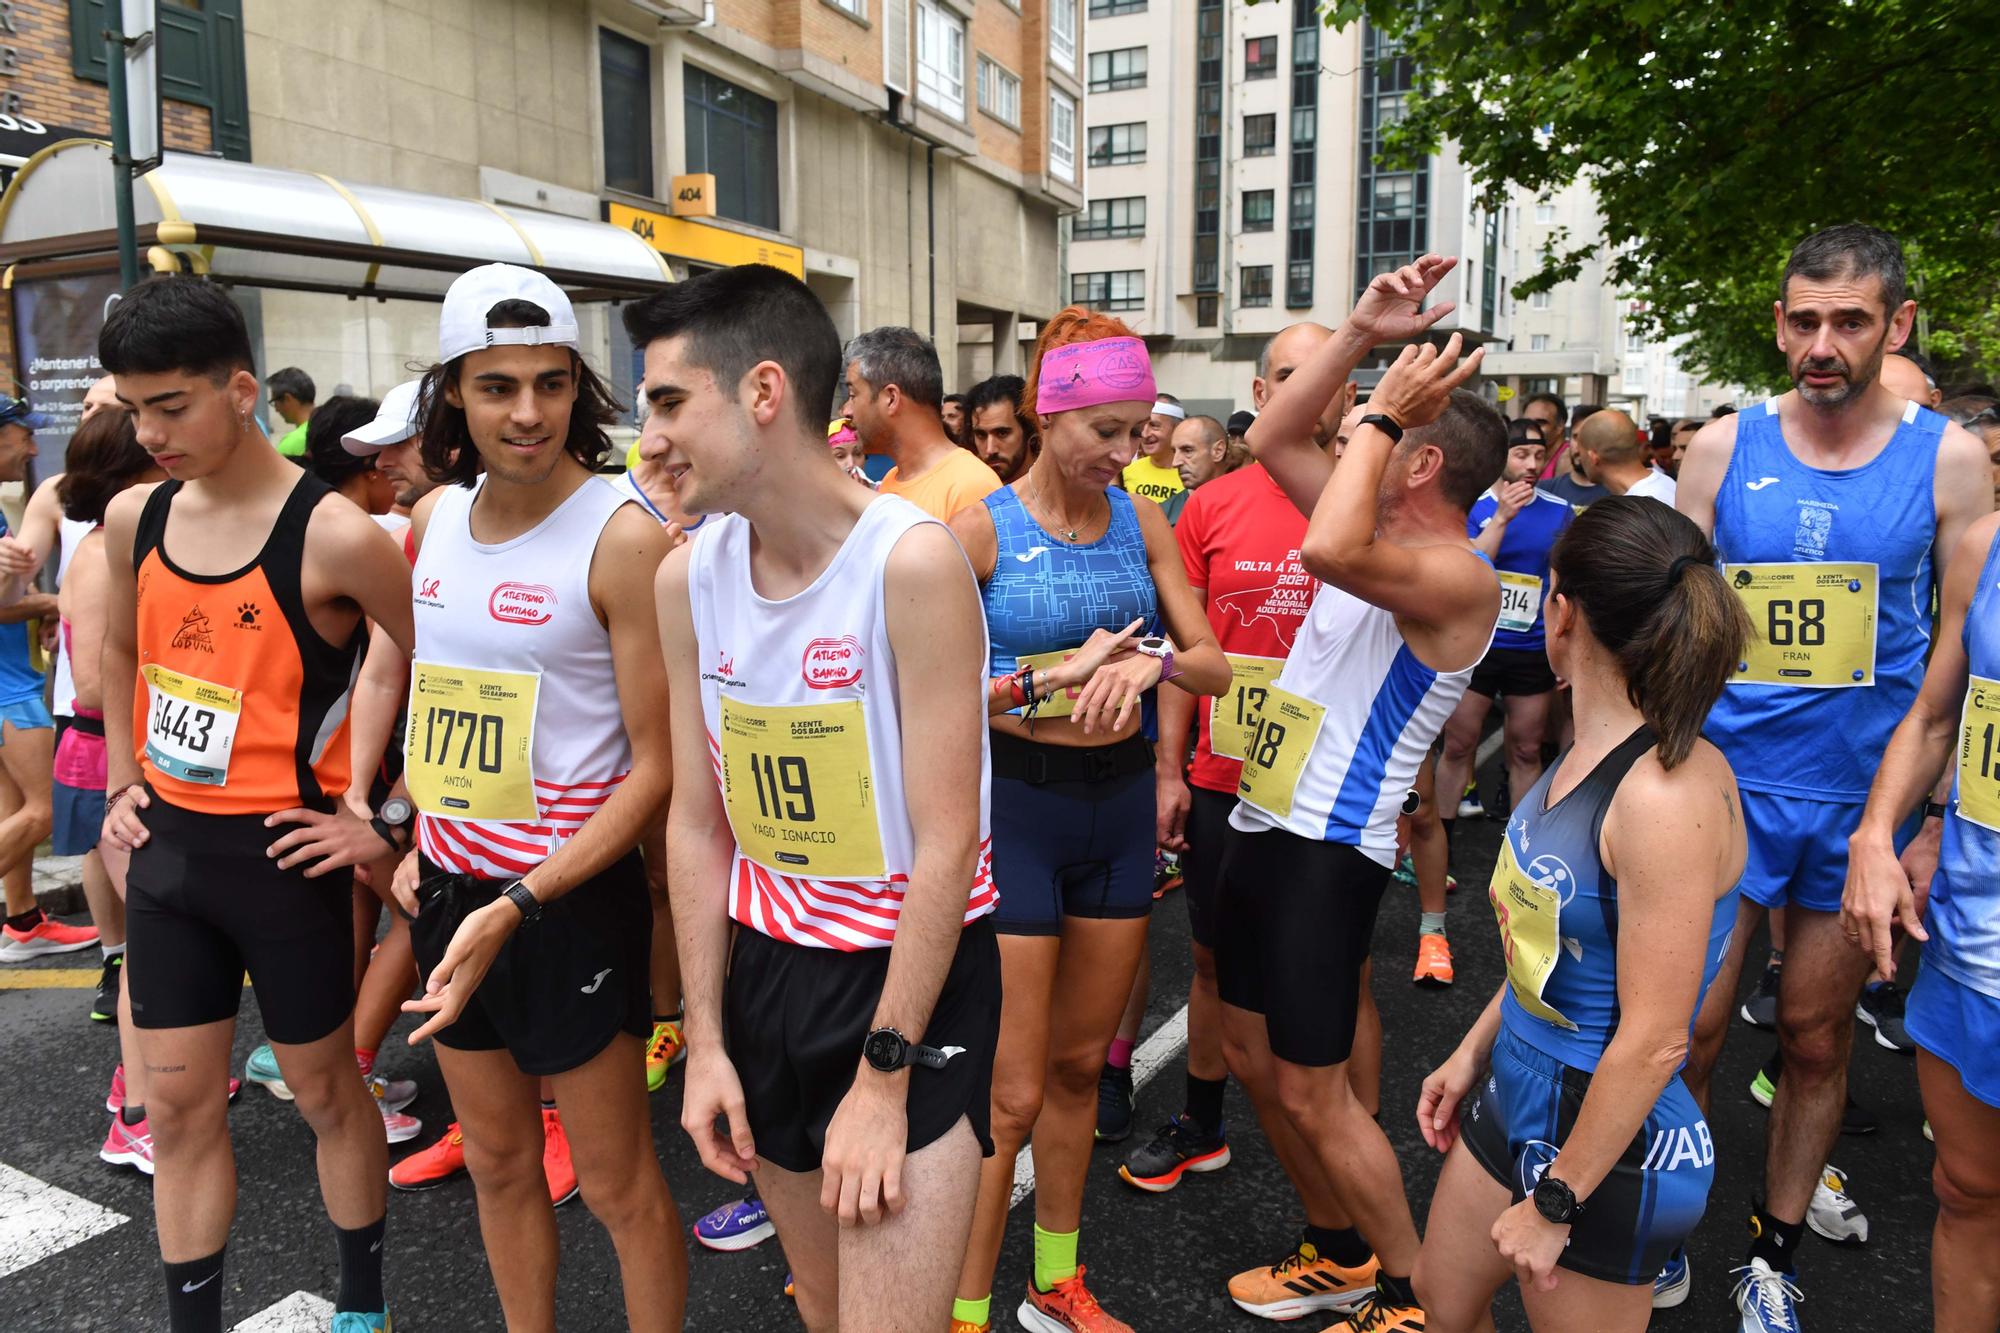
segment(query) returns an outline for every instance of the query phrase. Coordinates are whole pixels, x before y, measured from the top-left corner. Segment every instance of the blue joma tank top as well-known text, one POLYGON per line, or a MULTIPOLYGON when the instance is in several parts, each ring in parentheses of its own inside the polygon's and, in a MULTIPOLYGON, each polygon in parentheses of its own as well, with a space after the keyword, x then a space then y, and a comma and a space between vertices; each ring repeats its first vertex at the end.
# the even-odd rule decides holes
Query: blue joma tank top
POLYGON ((1106 492, 1112 513, 1106 535, 1089 544, 1066 544, 1045 531, 1026 510, 1013 487, 1003 487, 984 497, 994 524, 997 549, 995 568, 982 591, 989 633, 992 674, 1001 675, 1016 671, 1018 657, 1078 649, 1098 627, 1117 632, 1138 618, 1153 626, 1158 605, 1143 538, 1130 495, 1114 487, 1106 492))
POLYGON ((1930 935, 1922 960, 1963 985, 2000 999, 2000 537, 1987 552, 1962 632, 1970 672, 1959 740, 1952 757, 1957 768, 1926 918, 1930 935))

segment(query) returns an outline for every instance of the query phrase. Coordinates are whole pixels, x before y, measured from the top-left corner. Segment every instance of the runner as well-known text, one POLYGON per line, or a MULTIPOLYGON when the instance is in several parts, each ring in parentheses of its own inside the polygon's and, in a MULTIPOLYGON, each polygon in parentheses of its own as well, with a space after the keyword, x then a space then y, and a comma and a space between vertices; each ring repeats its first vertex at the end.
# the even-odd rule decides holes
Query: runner
POLYGON ((1001 374, 980 382, 967 393, 971 449, 994 471, 1003 485, 1010 485, 1027 472, 1041 446, 1032 414, 1023 408, 1025 382, 1021 376, 1001 374))
POLYGON ((1693 1014, 1727 950, 1746 853, 1735 782, 1721 753, 1700 737, 1701 724, 1738 663, 1751 624, 1715 567, 1716 550, 1686 518, 1640 496, 1595 504, 1557 541, 1551 561, 1546 637, 1549 661, 1573 689, 1577 743, 1523 794, 1509 822, 1491 887, 1509 978, 1452 1056, 1426 1079, 1418 1110, 1419 1132, 1447 1158, 1433 1200, 1416 1279, 1429 1333, 1490 1328, 1493 1296, 1514 1275, 1532 1327, 1540 1329, 1644 1330, 1652 1316, 1654 1276, 1701 1218, 1715 1170, 1710 1129, 1678 1074, 1693 1014))
POLYGON ((1422 1328, 1410 1281, 1419 1247, 1393 1150, 1348 1081, 1363 976, 1376 910, 1395 855, 1395 823, 1419 766, 1489 644, 1500 607, 1499 585, 1486 558, 1466 540, 1467 510, 1500 474, 1507 454, 1505 425, 1488 404, 1455 388, 1480 367, 1479 351, 1459 362, 1459 344, 1407 346, 1377 386, 1337 468, 1313 440, 1314 426, 1373 345, 1416 338, 1453 308, 1449 302, 1423 312, 1422 301, 1456 261, 1428 255, 1418 263, 1373 279, 1344 326, 1273 396, 1249 434, 1250 448, 1309 521, 1300 563, 1322 582, 1283 669, 1268 688, 1249 740, 1225 862, 1215 951, 1225 1048, 1233 1074, 1271 1061, 1280 1111, 1352 1213, 1354 1225, 1327 1248, 1355 1313, 1338 1327, 1378 1330, 1422 1328))
POLYGON ((1875 228, 1840 225, 1811 235, 1791 253, 1774 310, 1777 336, 1796 389, 1760 406, 1712 421, 1697 436, 1681 473, 1678 507, 1714 537, 1731 581, 1749 610, 1757 637, 1710 717, 1706 733, 1727 756, 1742 788, 1750 855, 1732 948, 1697 1017, 1686 1081, 1704 1105, 1746 952, 1764 911, 1787 907, 1785 962, 1779 982, 1778 1023, 1783 1066, 1768 1126, 1763 1198, 1751 1216, 1753 1241, 1735 1293, 1745 1331, 1797 1327, 1796 1245, 1841 1122, 1854 1010, 1868 968, 1842 938, 1836 916, 1846 875, 1845 850, 1890 733, 1916 694, 1929 641, 1928 607, 1934 578, 1970 522, 1993 505, 1985 451, 1969 434, 1879 384, 1881 359, 1908 335, 1916 305, 1906 298, 1902 253, 1894 237, 1875 228))
POLYGON ((1186 411, 1172 394, 1159 393, 1142 429, 1142 446, 1138 455, 1123 469, 1121 484, 1130 494, 1150 499, 1163 506, 1184 488, 1174 463, 1173 450, 1173 431, 1186 417, 1186 411))
POLYGON ((1229 450, 1223 424, 1212 416, 1196 415, 1179 422, 1170 434, 1175 468, 1184 488, 1161 506, 1170 524, 1177 524, 1184 510, 1189 496, 1199 487, 1229 471, 1229 450))
POLYGON ((1995 714, 2000 706, 2000 621, 1992 602, 2000 582, 2000 518, 1985 516, 1970 526, 1954 551, 1943 587, 1940 633, 1918 696, 1888 744, 1851 846, 1842 911, 1843 931, 1885 982, 1895 977, 1895 926, 1924 943, 1922 971, 1908 998, 1906 1024, 1915 1043, 1924 1108, 1938 1148, 1932 1183, 1940 1206, 1932 1240, 1933 1327, 1950 1333, 2000 1327, 2000 1272, 1992 1261, 2000 1248, 2000 902, 2000 765, 1993 752, 1995 714), (1923 803, 1926 822, 1941 816, 1941 839, 1932 879, 1927 854, 1906 869, 1896 856, 1896 830, 1923 803), (1951 791, 1941 810, 1927 799, 1949 766, 1951 791))
POLYGON ((804 283, 764 265, 707 272, 627 308, 627 329, 642 352, 652 416, 645 440, 690 512, 717 515, 661 569, 657 592, 672 691, 677 787, 669 818, 675 915, 682 942, 689 1043, 682 1121, 708 1169, 739 1182, 754 1178, 785 1247, 806 1327, 936 1331, 946 1323, 954 1266, 966 1243, 980 1155, 986 1152, 990 1066, 999 1017, 999 969, 990 916, 995 900, 982 812, 988 768, 974 693, 985 660, 975 586, 948 532, 907 501, 853 487, 825 449, 821 412, 840 376, 840 347, 830 320, 804 283))
POLYGON ((373 398, 339 395, 316 407, 307 424, 306 450, 302 465, 399 539, 408 519, 393 513, 398 489, 394 480, 374 466, 372 457, 356 454, 345 442, 354 429, 364 429, 377 418, 380 403, 373 398))
POLYGON ((827 442, 835 461, 848 476, 873 491, 879 489, 878 483, 868 477, 865 468, 866 449, 851 424, 842 419, 830 423, 827 442))
POLYGON ((880 482, 881 493, 901 495, 935 518, 947 521, 954 513, 977 502, 999 486, 990 469, 947 434, 939 416, 942 392, 942 372, 933 343, 912 329, 886 325, 860 335, 846 344, 844 376, 846 396, 841 415, 849 420, 869 454, 894 458, 895 465, 880 482))
POLYGON ((1225 691, 1229 669, 1188 586, 1171 530, 1156 505, 1112 486, 1135 454, 1155 399, 1146 347, 1115 319, 1069 306, 1042 327, 1030 392, 1044 448, 1024 477, 953 522, 983 588, 995 679, 987 698, 993 749, 994 873, 1006 891, 996 915, 1006 999, 993 1090, 994 1157, 985 1165, 973 1234, 959 1282, 954 1328, 985 1329, 1018 1151, 1032 1137, 1036 1180, 1033 1272, 1016 1318, 1030 1330, 1124 1333, 1128 1326, 1103 1312, 1087 1289, 1077 1256, 1083 1192, 1097 1120, 1100 1077, 1144 949, 1154 887, 1154 752, 1140 732, 1140 695, 1165 680, 1191 696, 1225 691))
POLYGON ((473 1178, 489 1265, 510 1329, 553 1331, 558 1244, 543 1163, 554 1108, 560 1105, 579 1189, 618 1251, 628 1322, 633 1329, 679 1329, 686 1296, 686 1255, 652 1138, 644 1081, 651 917, 637 844, 665 800, 672 776, 664 726, 627 727, 625 719, 663 719, 666 703, 649 582, 669 543, 656 520, 591 472, 607 453, 616 404, 577 351, 578 331, 569 297, 539 272, 492 263, 459 275, 445 296, 438 363, 426 375, 422 460, 440 484, 415 513, 416 636, 404 775, 418 812, 418 845, 395 877, 426 991, 404 1010, 429 1015, 409 1041, 433 1037, 473 1178))
POLYGON ((409 639, 408 572, 387 534, 276 453, 256 423, 257 386, 243 316, 220 287, 174 274, 130 290, 105 321, 98 350, 145 449, 171 479, 121 493, 107 507, 104 538, 111 575, 103 676, 104 699, 133 703, 105 708, 109 803, 103 835, 109 848, 131 853, 126 910, 134 969, 126 975, 156 1161, 155 1210, 174 1333, 222 1328, 223 1258, 235 1204, 235 1171, 225 1116, 231 1043, 246 969, 286 1081, 317 1138, 321 1193, 338 1234, 340 1270, 335 1333, 368 1333, 389 1328, 381 1285, 386 1157, 380 1117, 353 1064, 350 867, 380 845, 367 824, 334 811, 348 781, 346 710, 364 612, 401 641, 409 639))
POLYGON ((302 464, 306 451, 306 427, 316 400, 316 386, 308 374, 298 367, 284 367, 270 375, 265 382, 272 409, 286 425, 287 429, 278 436, 275 446, 280 454, 302 464))
POLYGON ((1595 413, 1577 429, 1575 448, 1586 474, 1612 495, 1632 494, 1655 499, 1672 507, 1676 486, 1675 479, 1650 464, 1643 439, 1631 418, 1621 411, 1606 410, 1595 413))

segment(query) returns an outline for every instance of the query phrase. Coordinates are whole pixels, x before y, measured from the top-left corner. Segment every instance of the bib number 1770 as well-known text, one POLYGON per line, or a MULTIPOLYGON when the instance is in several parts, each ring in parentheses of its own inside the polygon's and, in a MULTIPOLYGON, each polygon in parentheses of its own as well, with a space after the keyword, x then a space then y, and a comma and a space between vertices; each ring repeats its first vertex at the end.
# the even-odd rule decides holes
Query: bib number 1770
POLYGON ((428 765, 494 774, 501 773, 505 748, 505 719, 499 716, 447 706, 430 706, 422 719, 422 745, 421 762, 428 765))

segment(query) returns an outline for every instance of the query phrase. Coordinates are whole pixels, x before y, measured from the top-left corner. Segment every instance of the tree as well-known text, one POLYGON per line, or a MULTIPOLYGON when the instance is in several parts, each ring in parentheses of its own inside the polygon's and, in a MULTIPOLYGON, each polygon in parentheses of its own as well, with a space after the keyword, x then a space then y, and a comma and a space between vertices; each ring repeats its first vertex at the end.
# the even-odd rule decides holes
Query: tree
POLYGON ((1365 19, 1401 44, 1422 71, 1422 94, 1384 143, 1390 159, 1409 162, 1452 139, 1491 207, 1504 201, 1510 183, 1540 194, 1582 179, 1594 189, 1605 223, 1602 238, 1556 236, 1538 269, 1513 288, 1517 299, 1569 279, 1599 246, 1611 253, 1610 277, 1645 307, 1638 319, 1656 334, 1689 336, 1683 357, 1712 380, 1753 385, 1783 383, 1770 308, 1791 245, 1817 227, 1856 220, 1887 228, 1902 239, 1923 316, 1923 349, 1956 376, 2000 369, 2000 170, 1996 170, 1993 77, 2000 64, 2000 12, 1962 0, 1756 0, 1688 5, 1668 0, 1333 0, 1324 17, 1334 27, 1365 19))

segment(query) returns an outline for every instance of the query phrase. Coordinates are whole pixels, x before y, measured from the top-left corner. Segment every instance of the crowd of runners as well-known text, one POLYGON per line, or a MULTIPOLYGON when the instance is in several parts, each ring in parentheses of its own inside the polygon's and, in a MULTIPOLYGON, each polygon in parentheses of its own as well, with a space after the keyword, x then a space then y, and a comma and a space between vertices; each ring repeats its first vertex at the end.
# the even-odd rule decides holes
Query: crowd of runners
MULTIPOLYGON (((1833 1148, 1870 1115, 1845 1096, 1855 1015, 1913 1062, 1935 1148, 1934 1327, 1992 1331, 2000 1321, 2000 431, 1990 388, 1950 398, 1905 346, 1916 312, 1893 236, 1843 225, 1800 241, 1773 306, 1792 391, 1708 421, 1657 424, 1540 394, 1511 421, 1474 390, 1482 353, 1429 334, 1451 306, 1426 302, 1456 261, 1434 256, 1374 279, 1340 328, 1293 324, 1263 348, 1248 413, 1192 415, 1156 382, 1145 342, 1115 318, 1072 306, 1042 325, 1029 370, 948 395, 932 344, 907 328, 840 339, 805 284, 762 265, 704 273, 624 308, 643 366, 640 438, 622 473, 606 468, 620 403, 584 357, 570 299, 538 272, 489 264, 452 283, 430 371, 382 397, 321 402, 296 370, 259 382, 243 317, 221 286, 171 275, 129 291, 105 319, 85 421, 0 548, 0 864, 81 853, 93 927, 57 922, 10 876, 1 960, 98 947, 105 971, 90 1017, 119 1024, 102 1158, 152 1175, 168 1328, 219 1333, 234 1198, 232 1039, 246 972, 268 1037, 239 1072, 304 1115, 339 1253, 335 1333, 388 1333, 383 1271, 414 1251, 385 1226, 389 1194, 469 1174, 500 1312, 514 1333, 555 1329, 556 1207, 577 1195, 611 1235, 631 1328, 681 1328, 690 1262, 647 1106, 677 1063, 692 1149, 744 1194, 691 1227, 714 1250, 780 1240, 807 1329, 1114 1333, 1181 1326, 1173 1311, 1105 1310, 1090 1293, 1079 1230, 1092 1151, 1130 1138, 1148 922, 1167 883, 1183 885, 1193 943, 1183 1110, 1119 1151, 1121 1180, 1154 1193, 1231 1163, 1224 1086, 1236 1079, 1297 1196, 1269 1266, 1213 1278, 1249 1314, 1375 1333, 1483 1329, 1509 1280, 1537 1329, 1636 1329, 1691 1290, 1684 1242, 1703 1217, 1717 1162, 1703 1107, 1760 924, 1774 945, 1742 1017, 1778 1035, 1754 1093, 1772 1110, 1748 1250, 1724 1282, 1749 1333, 1800 1327, 1802 1232, 1868 1239, 1833 1148), (1417 1108, 1384 1106, 1370 955, 1379 902, 1397 879, 1422 900, 1415 984, 1453 985, 1446 873, 1455 822, 1492 812, 1506 827, 1488 889, 1508 979, 1455 1050, 1389 1050, 1432 1069, 1417 1108), (429 1131, 408 1113, 417 1083, 375 1068, 402 1015, 409 1045, 431 1050, 457 1119, 429 1131), (1032 1269, 999 1271, 1018 1153, 1034 1158, 1032 1269), (60 623, 50 719, 26 623, 60 623), (1498 700, 1503 779, 1482 794, 1472 762, 1498 700), (1400 1160, 1382 1126, 1413 1112, 1438 1160, 1400 1160), (267 390, 297 428, 275 445, 257 419, 267 390), (1364 398, 1353 376, 1378 348, 1401 348, 1364 398), (1404 1181, 1441 1172, 1421 1230, 1404 1181)), ((0 409, 0 472, 21 476, 40 417, 20 400, 0 409)))

